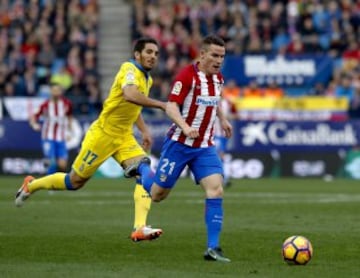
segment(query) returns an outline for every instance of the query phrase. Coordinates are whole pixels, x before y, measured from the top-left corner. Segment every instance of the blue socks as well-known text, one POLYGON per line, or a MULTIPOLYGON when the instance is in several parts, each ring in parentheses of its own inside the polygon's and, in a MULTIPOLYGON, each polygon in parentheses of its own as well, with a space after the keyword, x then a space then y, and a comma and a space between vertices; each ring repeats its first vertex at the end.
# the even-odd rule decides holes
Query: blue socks
POLYGON ((150 167, 151 166, 146 163, 141 163, 138 167, 138 171, 141 176, 141 183, 146 191, 150 194, 149 195, 151 194, 151 188, 154 181, 154 174, 150 167))
POLYGON ((70 174, 66 174, 64 179, 65 185, 67 190, 78 190, 74 188, 71 182, 70 178, 70 174))
POLYGON ((52 161, 49 166, 47 172, 48 175, 53 174, 57 172, 57 166, 56 161, 52 161))
POLYGON ((205 216, 205 220, 207 228, 208 244, 208 248, 214 248, 219 247, 219 242, 220 234, 222 227, 223 217, 222 198, 210 199, 208 199, 210 198, 206 199, 205 216))

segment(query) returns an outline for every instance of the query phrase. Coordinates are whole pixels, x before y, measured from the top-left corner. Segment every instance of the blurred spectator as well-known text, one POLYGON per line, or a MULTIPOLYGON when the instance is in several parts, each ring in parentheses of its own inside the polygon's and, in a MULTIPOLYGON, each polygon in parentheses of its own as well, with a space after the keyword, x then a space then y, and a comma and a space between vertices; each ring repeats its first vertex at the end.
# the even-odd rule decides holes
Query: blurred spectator
POLYGON ((331 80, 327 87, 325 91, 325 96, 330 97, 335 97, 336 88, 337 86, 337 82, 333 80, 332 82, 331 80))
MULTIPOLYGON (((202 37, 210 33, 215 33, 222 37, 226 43, 227 53, 238 55, 252 54, 327 55, 334 58, 334 69, 332 79, 327 83, 322 84, 318 83, 312 88, 303 89, 310 95, 319 96, 347 97, 352 103, 352 107, 357 107, 360 82, 360 0, 329 1, 267 0, 250 1, 232 0, 212 0, 202 1, 172 0, 168 1, 160 0, 135 0, 133 5, 132 38, 135 39, 143 35, 149 35, 158 39, 162 46, 159 68, 154 74, 154 88, 156 95, 162 98, 167 94, 165 86, 160 86, 168 79, 175 75, 182 64, 190 62, 196 58, 199 52, 199 44, 202 37)), ((250 83, 242 92, 242 96, 260 96, 267 95, 275 97, 280 97, 286 93, 274 84, 270 84, 268 88, 259 88, 255 81, 250 83)), ((224 95, 238 95, 231 81, 224 88, 224 95)), ((22 66, 23 60, 16 60, 18 69, 22 66)))
POLYGON ((342 75, 340 84, 337 85, 335 89, 335 96, 338 97, 346 97, 349 101, 350 103, 353 99, 354 95, 354 88, 352 85, 351 80, 352 82, 351 76, 346 74, 346 75, 343 76, 342 75))
POLYGON ((86 113, 96 113, 100 105, 99 83, 87 81, 92 78, 98 80, 97 57, 98 41, 97 37, 98 21, 98 5, 96 0, 33 1, 25 0, 15 0, 13 1, 2 1, 0 7, 0 85, 1 95, 10 96, 45 96, 49 92, 47 84, 51 81, 59 82, 65 90, 69 90, 66 94, 71 94, 73 87, 73 79, 77 80, 82 96, 79 96, 79 106, 87 106, 85 110, 74 110, 86 113))
POLYGON ((284 95, 284 90, 278 86, 278 84, 274 81, 273 81, 264 89, 263 94, 265 97, 274 98, 282 98, 284 95))
POLYGON ((55 84, 59 84, 63 89, 67 90, 71 87, 72 83, 72 77, 66 68, 64 66, 60 68, 56 73, 52 74, 50 82, 55 84))
POLYGON ((240 87, 238 87, 235 81, 236 80, 228 80, 223 88, 222 94, 225 99, 230 100, 230 101, 239 97, 240 97, 241 93, 240 87))
POLYGON ((360 118, 360 88, 357 88, 354 93, 354 96, 350 104, 349 111, 349 116, 353 118, 360 118))
POLYGON ((242 92, 243 97, 262 97, 263 95, 263 91, 260 87, 259 89, 257 82, 254 80, 252 81, 251 81, 248 87, 244 88, 243 93, 242 92))
MULTIPOLYGON (((215 0, 199 1, 173 0, 169 1, 159 0, 135 0, 133 5, 132 38, 135 39, 142 35, 150 35, 159 40, 163 47, 160 59, 160 69, 157 73, 160 78, 168 78, 175 74, 180 63, 189 62, 195 58, 198 53, 198 47, 201 37, 211 33, 215 33, 221 36, 226 42, 228 53, 239 54, 259 54, 270 53, 291 54, 296 55, 308 53, 327 54, 337 58, 353 58, 359 56, 360 24, 359 1, 333 1, 303 1, 293 0, 289 1, 277 0, 272 1, 266 0, 251 1, 231 0, 215 0)), ((326 90, 327 84, 323 84, 326 90)))
POLYGON ((318 82, 309 92, 308 94, 312 96, 324 96, 326 91, 326 89, 323 83, 318 82))

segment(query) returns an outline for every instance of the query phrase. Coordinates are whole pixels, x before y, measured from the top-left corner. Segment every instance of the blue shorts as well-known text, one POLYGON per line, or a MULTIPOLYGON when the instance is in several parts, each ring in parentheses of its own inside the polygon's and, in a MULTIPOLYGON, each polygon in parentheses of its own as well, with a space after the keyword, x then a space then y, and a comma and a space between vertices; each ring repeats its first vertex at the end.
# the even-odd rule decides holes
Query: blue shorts
POLYGON ((47 140, 43 140, 42 142, 43 152, 44 156, 48 159, 53 160, 62 159, 67 160, 68 156, 68 152, 67 150, 65 141, 61 141, 47 140))
POLYGON ((216 149, 219 152, 225 153, 227 149, 228 138, 221 136, 215 136, 214 138, 216 149))
POLYGON ((194 148, 170 139, 166 138, 163 146, 161 155, 155 175, 155 182, 160 186, 164 188, 172 188, 181 174, 184 168, 188 165, 193 174, 197 184, 204 178, 213 174, 218 174, 223 175, 223 168, 222 163, 217 154, 215 147, 199 148, 194 148))

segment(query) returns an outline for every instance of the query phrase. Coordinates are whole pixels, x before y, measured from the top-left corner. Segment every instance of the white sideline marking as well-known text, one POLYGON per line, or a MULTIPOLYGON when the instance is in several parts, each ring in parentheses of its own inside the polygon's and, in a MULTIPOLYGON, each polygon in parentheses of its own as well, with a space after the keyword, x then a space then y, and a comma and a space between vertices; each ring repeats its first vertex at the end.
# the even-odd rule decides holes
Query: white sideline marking
MULTIPOLYGON (((236 196, 230 195, 225 197, 224 204, 237 204, 239 205, 251 203, 262 204, 284 204, 299 203, 318 204, 337 203, 360 202, 360 194, 307 194, 306 196, 303 194, 299 196, 296 193, 284 195, 285 193, 279 195, 270 193, 270 197, 268 193, 262 194, 254 193, 249 193, 244 196, 236 196)), ((69 201, 79 205, 95 205, 99 206, 116 205, 127 205, 125 206, 133 205, 133 200, 129 198, 130 199, 108 200, 110 199, 96 200, 88 200, 80 198, 80 200, 66 200, 68 196, 62 195, 62 199, 54 199, 51 197, 47 200, 36 200, 34 195, 34 200, 30 200, 33 204, 46 205, 52 205, 53 203, 57 203, 65 201, 69 201)), ((204 200, 200 198, 200 194, 189 195, 189 194, 175 194, 169 200, 165 200, 165 202, 180 204, 182 203, 191 204, 203 204, 204 200), (190 199, 178 198, 182 195, 187 195, 185 197, 196 197, 196 199, 190 199)), ((8 203, 8 200, 2 200, 0 203, 8 203)), ((95 193, 92 197, 98 196, 95 193)))

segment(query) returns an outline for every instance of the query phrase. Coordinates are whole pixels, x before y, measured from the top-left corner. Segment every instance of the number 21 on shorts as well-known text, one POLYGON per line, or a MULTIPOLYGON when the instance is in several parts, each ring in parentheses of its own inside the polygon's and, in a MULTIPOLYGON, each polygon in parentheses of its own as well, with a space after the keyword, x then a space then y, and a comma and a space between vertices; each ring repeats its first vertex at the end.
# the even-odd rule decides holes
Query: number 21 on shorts
POLYGON ((160 170, 162 173, 166 173, 168 175, 172 175, 174 168, 175 168, 176 162, 170 162, 168 158, 163 158, 162 160, 162 164, 160 166, 160 170))

